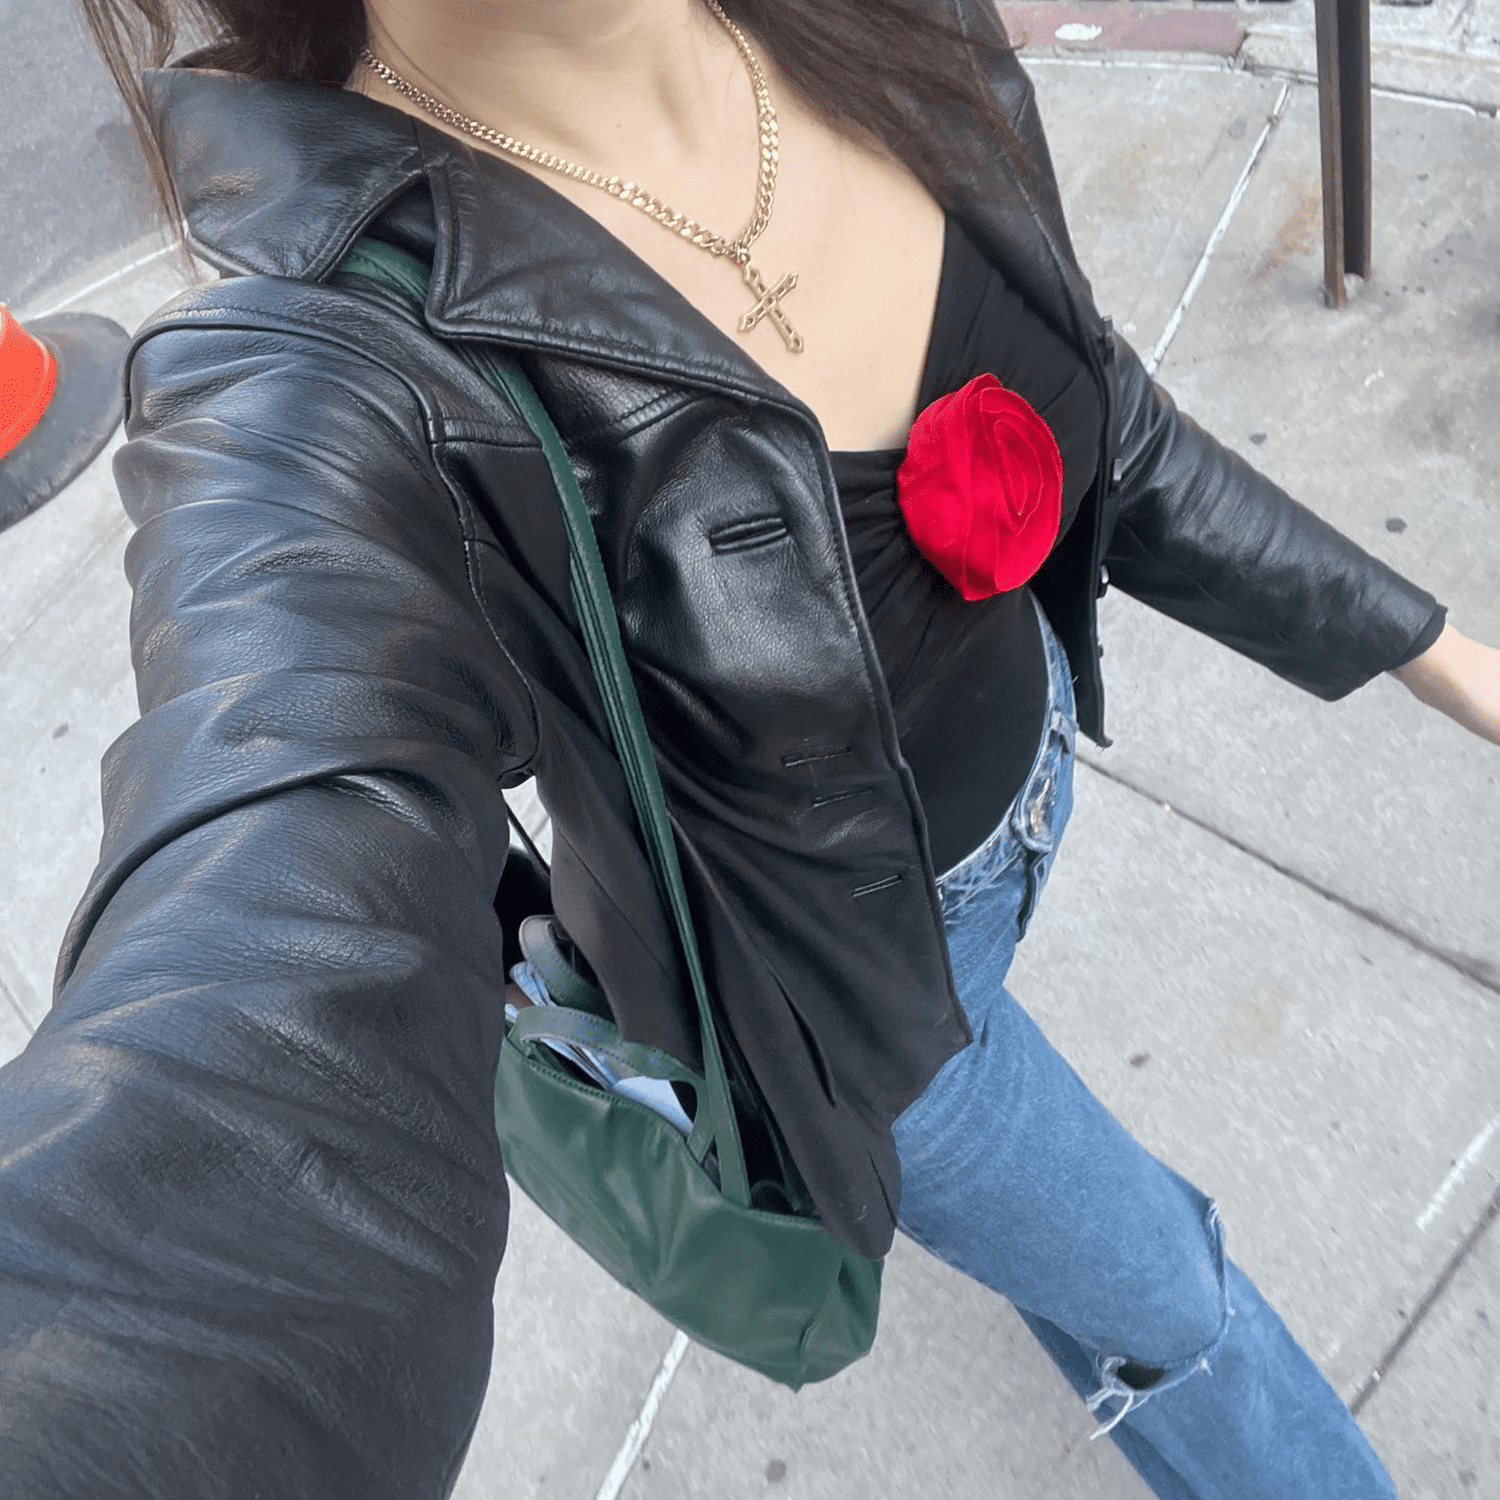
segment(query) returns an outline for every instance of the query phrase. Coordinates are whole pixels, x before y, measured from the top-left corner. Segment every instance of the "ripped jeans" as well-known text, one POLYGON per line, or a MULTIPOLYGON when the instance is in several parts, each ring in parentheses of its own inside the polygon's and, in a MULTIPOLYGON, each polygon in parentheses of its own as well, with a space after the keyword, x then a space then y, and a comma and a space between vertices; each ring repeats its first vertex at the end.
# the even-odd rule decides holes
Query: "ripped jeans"
POLYGON ((1076 728, 1067 660, 1043 615, 1051 685, 1046 729, 1032 770, 1000 826, 982 846, 939 880, 954 976, 975 1036, 895 1123, 903 1175, 901 1228, 939 1258, 1007 1297, 1143 1478, 1163 1500, 1396 1500, 1392 1483, 1344 1404, 1242 1272, 1225 1256, 1218 1210, 1204 1195, 1139 1145, 1089 1091, 1004 986, 1014 952, 1034 912, 1071 807, 1076 728))

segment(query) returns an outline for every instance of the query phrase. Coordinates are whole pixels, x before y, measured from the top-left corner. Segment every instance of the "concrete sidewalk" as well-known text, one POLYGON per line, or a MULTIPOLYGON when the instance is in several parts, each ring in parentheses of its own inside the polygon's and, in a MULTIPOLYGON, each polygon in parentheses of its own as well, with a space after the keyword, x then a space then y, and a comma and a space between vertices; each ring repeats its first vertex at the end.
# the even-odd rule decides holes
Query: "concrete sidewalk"
MULTIPOLYGON (((1326 706, 1113 592, 1104 604, 1112 749, 1084 751, 1070 839, 1012 982, 1081 1074, 1141 1138, 1222 1202, 1232 1248, 1360 1415, 1408 1500, 1471 1500, 1500 1494, 1500 754, 1425 710, 1390 679, 1326 706)), ((1376 277, 1338 314, 1322 307, 1316 99, 1297 57, 1309 1, 1231 13, 1247 32, 1231 53, 1072 51, 1033 32, 1035 76, 1078 246, 1104 307, 1189 411, 1369 549, 1436 592, 1465 632, 1500 643, 1500 120, 1476 92, 1489 76, 1480 35, 1500 0, 1424 7, 1423 63, 1437 83, 1375 101, 1376 277), (1284 28, 1285 58, 1262 52, 1267 25, 1284 28)), ((641 1500, 938 1496, 977 1500, 1129 1500, 1147 1494, 1002 1303, 903 1242, 890 1260, 882 1334, 873 1356, 839 1379, 794 1396, 693 1347, 613 1284, 520 1199, 496 1299, 497 1358, 488 1406, 457 1494, 464 1500, 641 1500)), ((56 945, 99 838, 97 760, 134 713, 119 555, 127 537, 102 462, 65 495, 0 539, 0 770, 8 794, 0 821, 0 1058, 19 1049, 44 1011, 56 945)), ((87 292, 73 304, 134 324, 180 280, 172 262, 158 258, 87 292)))

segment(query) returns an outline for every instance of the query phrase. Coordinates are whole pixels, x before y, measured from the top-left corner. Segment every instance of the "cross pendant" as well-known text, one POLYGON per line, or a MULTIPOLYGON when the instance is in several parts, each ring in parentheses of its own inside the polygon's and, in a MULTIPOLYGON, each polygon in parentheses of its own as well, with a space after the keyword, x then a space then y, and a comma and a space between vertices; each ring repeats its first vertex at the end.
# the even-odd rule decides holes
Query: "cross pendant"
POLYGON ((757 298, 756 304, 742 316, 738 326, 741 332, 750 332, 763 321, 770 320, 792 353, 801 353, 806 345, 804 339, 792 326, 780 305, 781 301, 797 286, 797 273, 787 273, 774 286, 768 288, 762 275, 758 269, 746 260, 742 269, 745 282, 757 298))

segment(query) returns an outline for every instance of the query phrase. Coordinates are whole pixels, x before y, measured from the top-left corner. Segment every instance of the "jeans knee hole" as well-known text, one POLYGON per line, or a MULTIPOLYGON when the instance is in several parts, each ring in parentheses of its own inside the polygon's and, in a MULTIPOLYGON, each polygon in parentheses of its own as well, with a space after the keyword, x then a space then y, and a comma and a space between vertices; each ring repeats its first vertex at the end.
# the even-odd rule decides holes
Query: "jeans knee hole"
POLYGON ((1164 1368, 1144 1364, 1128 1360, 1121 1364, 1117 1372, 1120 1379, 1134 1390, 1142 1391, 1150 1389, 1162 1379, 1166 1372, 1164 1368))

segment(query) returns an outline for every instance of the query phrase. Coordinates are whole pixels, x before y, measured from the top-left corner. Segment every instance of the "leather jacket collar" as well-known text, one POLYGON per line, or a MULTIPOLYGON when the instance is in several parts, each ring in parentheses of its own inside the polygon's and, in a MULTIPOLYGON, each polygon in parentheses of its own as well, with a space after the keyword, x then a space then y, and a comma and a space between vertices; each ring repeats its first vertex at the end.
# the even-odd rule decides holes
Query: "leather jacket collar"
POLYGON ((329 275, 362 231, 410 187, 425 178, 433 194, 437 239, 425 320, 440 335, 482 337, 570 354, 615 367, 668 375, 689 384, 801 405, 641 259, 563 195, 500 156, 469 150, 462 142, 379 101, 301 85, 268 83, 182 67, 151 74, 152 102, 169 129, 168 151, 194 250, 220 269, 320 281, 329 275), (589 262, 590 275, 559 278, 557 266, 589 262))
MULTIPOLYGON (((551 187, 499 156, 470 149, 453 137, 376 100, 316 86, 267 82, 193 68, 188 64, 148 74, 148 86, 194 249, 219 269, 322 281, 355 239, 388 206, 424 177, 432 187, 438 237, 426 321, 439 334, 482 337, 558 352, 788 406, 808 416, 804 406, 613 235, 551 187), (591 263, 588 277, 558 278, 555 268, 583 255, 591 263)), ((955 188, 944 205, 1044 318, 1089 357, 1102 326, 1072 254, 1059 204, 1037 199, 1005 165, 993 143, 975 125, 932 107, 932 128, 953 142, 955 188)), ((1013 58, 993 67, 990 83, 1025 135, 1039 134, 1029 81, 1013 58)), ((963 29, 1003 37, 992 11, 973 0, 940 0, 963 29)))

